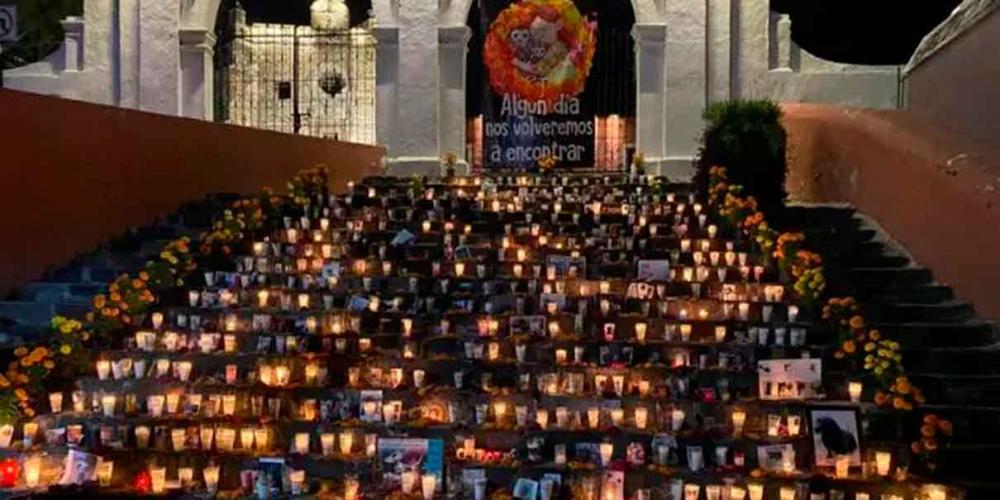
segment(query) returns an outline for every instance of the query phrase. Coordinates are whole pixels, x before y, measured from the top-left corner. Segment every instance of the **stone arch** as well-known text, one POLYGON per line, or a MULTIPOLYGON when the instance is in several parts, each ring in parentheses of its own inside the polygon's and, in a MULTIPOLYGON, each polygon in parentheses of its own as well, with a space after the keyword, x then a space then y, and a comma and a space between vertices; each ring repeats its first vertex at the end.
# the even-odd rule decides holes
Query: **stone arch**
MULTIPOLYGON (((439 26, 464 26, 470 12, 472 4, 475 0, 440 0, 439 26)), ((663 21, 663 0, 629 0, 633 8, 637 24, 652 23, 658 23, 663 21)), ((393 0, 382 0, 383 2, 393 0)))
POLYGON ((215 29, 220 10, 224 8, 222 0, 182 0, 180 6, 179 30, 178 35, 180 43, 180 114, 187 117, 208 120, 214 120, 214 72, 213 61, 216 42, 215 29))

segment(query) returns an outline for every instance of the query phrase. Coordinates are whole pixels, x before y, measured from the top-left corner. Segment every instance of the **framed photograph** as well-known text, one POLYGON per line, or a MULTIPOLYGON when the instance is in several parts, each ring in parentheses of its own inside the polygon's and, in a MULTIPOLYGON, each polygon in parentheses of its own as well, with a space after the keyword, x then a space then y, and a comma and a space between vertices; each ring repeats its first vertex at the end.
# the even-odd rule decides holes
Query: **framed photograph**
POLYGON ((822 392, 822 363, 820 359, 779 359, 758 361, 759 396, 763 400, 798 400, 813 399, 819 397, 822 392))
POLYGON ((757 446, 758 464, 759 468, 769 472, 779 472, 783 471, 785 461, 795 464, 795 450, 793 444, 775 444, 771 445, 757 446))
POLYGON ((637 279, 640 281, 645 281, 662 282, 670 280, 670 262, 667 260, 640 260, 637 265, 637 279))
POLYGON ((850 466, 862 466, 862 455, 860 435, 860 417, 857 408, 831 407, 815 407, 809 409, 809 420, 813 438, 814 464, 819 467, 834 467, 838 456, 848 456, 850 466))
POLYGON ((539 485, 537 481, 525 478, 518 478, 515 485, 512 497, 521 500, 537 500, 538 492, 539 485))
POLYGON ((511 335, 517 335, 521 334, 526 335, 545 336, 546 321, 546 317, 541 315, 535 315, 531 316, 512 316, 510 320, 510 331, 511 335))

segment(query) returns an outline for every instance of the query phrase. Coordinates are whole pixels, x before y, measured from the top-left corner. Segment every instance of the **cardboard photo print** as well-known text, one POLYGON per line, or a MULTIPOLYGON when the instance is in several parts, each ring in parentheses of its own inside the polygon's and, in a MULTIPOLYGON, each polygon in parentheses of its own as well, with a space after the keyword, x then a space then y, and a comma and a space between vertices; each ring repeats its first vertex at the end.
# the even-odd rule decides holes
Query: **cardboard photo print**
POLYGON ((670 280, 670 264, 669 260, 640 260, 637 265, 637 279, 641 281, 663 282, 670 280))
POLYGON ((510 331, 511 335, 531 335, 544 337, 546 334, 546 317, 541 315, 534 315, 530 316, 512 316, 510 320, 510 331))
POLYGON ((809 410, 809 417, 813 438, 813 448, 815 465, 819 467, 835 467, 837 456, 848 456, 850 466, 862 466, 862 454, 859 427, 859 415, 857 409, 851 408, 816 407, 809 410))
POLYGON ((820 359, 786 359, 764 360, 758 361, 759 396, 763 400, 801 400, 818 398, 822 393, 822 363, 820 359))

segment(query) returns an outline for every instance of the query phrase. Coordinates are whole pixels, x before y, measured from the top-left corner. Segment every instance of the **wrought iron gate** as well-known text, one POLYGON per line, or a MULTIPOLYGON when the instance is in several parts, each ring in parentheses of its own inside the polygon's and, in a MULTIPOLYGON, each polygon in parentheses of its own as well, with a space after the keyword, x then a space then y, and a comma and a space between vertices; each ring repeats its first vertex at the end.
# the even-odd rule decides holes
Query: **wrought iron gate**
POLYGON ((277 131, 363 143, 375 143, 375 40, 368 29, 356 28, 341 32, 320 32, 304 26, 264 24, 238 26, 235 36, 221 42, 218 49, 223 51, 217 65, 216 115, 218 120, 228 123, 277 131))

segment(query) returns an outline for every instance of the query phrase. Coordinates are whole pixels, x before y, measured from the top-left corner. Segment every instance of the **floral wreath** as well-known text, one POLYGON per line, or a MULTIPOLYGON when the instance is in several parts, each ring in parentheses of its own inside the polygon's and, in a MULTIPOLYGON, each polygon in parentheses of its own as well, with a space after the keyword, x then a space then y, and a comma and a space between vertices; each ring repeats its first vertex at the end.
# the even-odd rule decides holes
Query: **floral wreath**
POLYGON ((515 94, 527 101, 545 101, 550 106, 564 96, 575 96, 582 92, 589 74, 596 49, 596 24, 581 15, 572 0, 522 0, 505 9, 493 22, 484 43, 484 61, 489 71, 491 85, 498 94, 515 94), (539 47, 533 33, 540 25, 556 30, 554 44, 539 47), (532 61, 526 63, 521 56, 532 56, 532 61), (544 49, 544 54, 532 50, 544 49))

